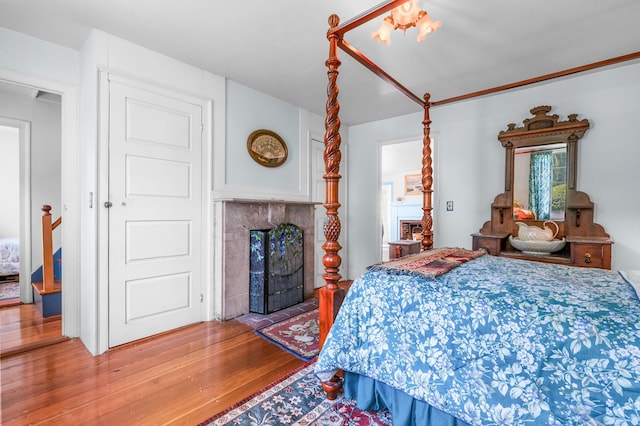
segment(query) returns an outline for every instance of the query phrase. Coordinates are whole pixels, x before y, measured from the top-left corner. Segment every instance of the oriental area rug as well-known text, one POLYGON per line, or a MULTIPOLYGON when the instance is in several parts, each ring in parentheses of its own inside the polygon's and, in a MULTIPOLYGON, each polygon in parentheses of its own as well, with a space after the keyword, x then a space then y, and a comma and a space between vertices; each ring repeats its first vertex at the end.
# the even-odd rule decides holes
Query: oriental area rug
POLYGON ((15 280, 7 280, 5 281, 0 281, 0 300, 10 299, 14 298, 18 298, 20 295, 19 281, 15 280))
POLYGON ((301 359, 309 361, 318 356, 319 332, 319 319, 318 308, 298 315, 293 317, 262 328, 255 331, 259 336, 264 338, 301 359))
POLYGON ((319 381, 312 371, 315 363, 311 362, 263 390, 200 424, 200 426, 231 425, 266 425, 333 426, 344 425, 355 426, 392 425, 391 417, 387 409, 379 412, 367 411, 362 411, 356 408, 353 401, 346 400, 341 397, 331 402, 327 399, 319 381))

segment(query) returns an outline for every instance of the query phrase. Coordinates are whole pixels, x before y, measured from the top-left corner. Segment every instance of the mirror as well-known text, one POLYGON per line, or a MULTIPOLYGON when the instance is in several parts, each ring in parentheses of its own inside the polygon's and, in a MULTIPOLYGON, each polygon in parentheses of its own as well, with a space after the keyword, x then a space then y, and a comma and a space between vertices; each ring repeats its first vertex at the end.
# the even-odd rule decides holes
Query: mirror
POLYGON ((566 143, 559 143, 549 145, 522 147, 514 150, 513 177, 513 217, 514 221, 543 220, 564 221, 566 204, 567 182, 567 148, 566 143))

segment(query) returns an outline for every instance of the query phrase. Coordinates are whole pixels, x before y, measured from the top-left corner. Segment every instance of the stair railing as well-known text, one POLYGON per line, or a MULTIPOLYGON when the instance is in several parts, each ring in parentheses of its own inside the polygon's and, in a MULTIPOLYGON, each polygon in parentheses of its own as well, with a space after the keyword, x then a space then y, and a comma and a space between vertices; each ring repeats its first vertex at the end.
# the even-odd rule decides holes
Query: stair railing
POLYGON ((54 292, 54 274, 52 233, 62 222, 62 218, 60 217, 52 223, 52 220, 50 212, 52 208, 48 205, 43 205, 42 208, 43 213, 42 220, 42 232, 43 254, 43 265, 42 269, 43 275, 43 293, 54 292))

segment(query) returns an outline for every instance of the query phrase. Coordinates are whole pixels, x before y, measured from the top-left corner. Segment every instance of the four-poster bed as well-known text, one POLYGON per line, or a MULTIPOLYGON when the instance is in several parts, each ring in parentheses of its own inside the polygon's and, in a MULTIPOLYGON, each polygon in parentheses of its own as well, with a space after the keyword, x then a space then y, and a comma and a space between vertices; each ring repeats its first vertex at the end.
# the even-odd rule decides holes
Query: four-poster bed
MULTIPOLYGON (((345 397, 356 399, 359 409, 390 409, 394 424, 462 425, 471 424, 620 424, 638 418, 640 407, 640 303, 634 286, 619 272, 489 255, 484 251, 453 248, 434 249, 431 211, 433 175, 430 143, 429 94, 417 97, 344 40, 344 33, 406 2, 397 0, 383 4, 341 25, 334 14, 329 19, 328 96, 325 121, 326 211, 324 258, 326 286, 320 289, 320 353, 314 369, 330 399, 334 399, 344 383, 345 397), (354 281, 347 294, 339 287, 341 262, 338 239, 340 232, 338 192, 341 143, 337 78, 339 65, 338 47, 424 108, 422 164, 423 204, 421 253, 372 266, 354 281)), ((571 211, 580 218, 580 211, 594 206, 584 202, 571 211)))

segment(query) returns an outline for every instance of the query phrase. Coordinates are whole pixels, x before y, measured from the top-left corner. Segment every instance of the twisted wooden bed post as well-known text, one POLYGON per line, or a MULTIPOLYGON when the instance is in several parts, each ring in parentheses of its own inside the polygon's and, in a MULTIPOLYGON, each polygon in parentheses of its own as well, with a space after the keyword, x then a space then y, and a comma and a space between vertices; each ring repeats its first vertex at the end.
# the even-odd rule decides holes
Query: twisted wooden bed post
MULTIPOLYGON (((338 190, 340 178, 339 169, 341 158, 340 143, 341 143, 338 94, 339 90, 337 84, 338 68, 341 64, 337 56, 338 35, 329 33, 338 26, 340 21, 338 16, 334 14, 329 17, 329 23, 330 29, 327 36, 330 43, 329 57, 325 63, 328 69, 328 81, 324 140, 325 148, 324 152, 326 196, 324 205, 327 216, 324 226, 325 242, 322 248, 326 251, 323 258, 325 286, 319 290, 319 345, 321 349, 344 297, 345 291, 339 287, 341 258, 338 253, 341 247, 338 241, 341 230, 341 226, 338 211, 340 204, 338 200, 338 190)), ((335 399, 342 385, 338 376, 327 382, 323 382, 322 386, 329 399, 335 399)))
MULTIPOLYGON (((338 191, 340 178, 339 169, 341 159, 340 142, 341 144, 337 77, 339 73, 338 69, 341 64, 337 55, 338 47, 342 48, 351 56, 381 78, 394 86, 409 98, 424 107, 424 126, 422 172, 423 211, 422 224, 423 229, 422 250, 431 249, 433 244, 432 219, 432 185, 433 181, 430 133, 431 120, 429 118, 430 96, 427 92, 422 100, 407 89, 358 51, 343 40, 344 33, 402 4, 402 0, 393 0, 380 5, 346 23, 339 29, 340 19, 335 13, 329 17, 329 28, 327 35, 330 45, 328 58, 326 62, 328 78, 324 144, 326 198, 324 204, 327 216, 324 227, 325 240, 323 261, 325 286, 319 290, 319 348, 322 349, 345 295, 345 291, 339 287, 341 258, 338 253, 341 247, 338 241, 341 230, 340 220, 338 216, 339 202, 338 191)), ((335 399, 342 386, 341 371, 327 382, 323 382, 322 386, 330 400, 335 399)))
POLYGON ((424 118, 422 122, 424 127, 423 133, 422 168, 421 172, 422 178, 423 205, 422 230, 423 238, 421 242, 422 250, 427 250, 432 248, 433 244, 433 233, 432 228, 433 222, 432 213, 433 174, 431 153, 430 128, 431 121, 429 116, 430 100, 430 93, 425 93, 423 97, 424 103, 424 118))

